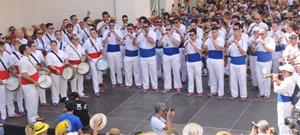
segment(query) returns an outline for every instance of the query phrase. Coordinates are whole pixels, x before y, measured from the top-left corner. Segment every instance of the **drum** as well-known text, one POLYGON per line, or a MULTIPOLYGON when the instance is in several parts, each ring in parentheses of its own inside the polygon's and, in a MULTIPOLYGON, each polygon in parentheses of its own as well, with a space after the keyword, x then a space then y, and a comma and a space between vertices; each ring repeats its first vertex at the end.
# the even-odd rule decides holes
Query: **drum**
POLYGON ((41 75, 38 80, 39 87, 45 89, 50 88, 52 84, 52 80, 50 76, 46 75, 41 75))
POLYGON ((5 83, 5 88, 9 91, 14 91, 18 90, 19 86, 20 88, 20 83, 19 78, 14 77, 10 77, 5 83))
POLYGON ((75 73, 74 69, 68 66, 69 67, 65 67, 62 73, 62 77, 66 80, 72 80, 74 77, 75 73))
POLYGON ((77 67, 77 73, 82 75, 86 75, 90 70, 90 68, 89 64, 85 62, 81 62, 77 67))
POLYGON ((108 69, 108 63, 105 59, 101 58, 97 60, 96 63, 96 68, 101 71, 104 71, 108 69))

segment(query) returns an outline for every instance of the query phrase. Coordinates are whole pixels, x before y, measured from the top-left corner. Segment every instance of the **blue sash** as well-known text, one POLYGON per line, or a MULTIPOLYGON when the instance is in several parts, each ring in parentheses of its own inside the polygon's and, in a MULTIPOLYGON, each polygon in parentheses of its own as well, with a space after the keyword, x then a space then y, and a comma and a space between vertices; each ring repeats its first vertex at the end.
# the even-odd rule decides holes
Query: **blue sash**
POLYGON ((125 56, 129 57, 133 57, 138 56, 138 50, 129 50, 125 49, 125 56))
POLYGON ((155 46, 154 48, 148 49, 139 48, 140 56, 144 58, 151 57, 156 55, 155 46))
POLYGON ((239 56, 233 57, 235 56, 230 56, 231 60, 230 58, 232 64, 239 65, 245 65, 246 63, 246 56, 239 56))
POLYGON ((208 57, 214 59, 223 59, 223 51, 211 50, 209 50, 208 53, 208 57))
POLYGON ((284 50, 285 48, 285 46, 280 47, 282 46, 278 45, 276 45, 275 48, 275 52, 279 52, 284 50))
POLYGON ((277 101, 280 102, 288 102, 292 101, 293 98, 289 96, 285 96, 280 94, 277 94, 277 101))
POLYGON ((156 45, 156 49, 160 49, 164 47, 162 46, 160 46, 156 45))
POLYGON ((116 52, 120 51, 120 46, 121 45, 117 44, 112 45, 114 44, 108 44, 107 51, 108 52, 116 52))
POLYGON ((175 54, 179 54, 179 48, 175 47, 173 48, 163 48, 163 50, 164 54, 170 56, 175 54))
POLYGON ((201 55, 197 53, 192 53, 194 54, 188 54, 187 57, 187 61, 190 62, 196 62, 201 61, 201 55))
POLYGON ((257 61, 262 62, 267 62, 272 60, 272 53, 268 52, 262 52, 258 51, 256 52, 257 56, 257 61))

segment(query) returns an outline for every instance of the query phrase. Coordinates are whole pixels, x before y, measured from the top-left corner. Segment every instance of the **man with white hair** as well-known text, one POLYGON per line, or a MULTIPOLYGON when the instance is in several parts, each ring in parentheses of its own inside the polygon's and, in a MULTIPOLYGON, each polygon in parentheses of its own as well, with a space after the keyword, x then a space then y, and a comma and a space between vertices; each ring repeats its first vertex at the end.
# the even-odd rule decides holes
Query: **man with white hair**
POLYGON ((268 100, 270 98, 271 80, 270 78, 264 78, 264 75, 268 75, 271 74, 272 62, 272 52, 276 51, 275 50, 275 43, 274 39, 269 36, 268 37, 267 29, 263 28, 261 28, 258 33, 259 34, 258 43, 256 49, 257 60, 256 65, 257 76, 259 89, 259 93, 258 93, 257 97, 262 97, 266 100, 268 100))
POLYGON ((21 44, 27 44, 28 41, 25 37, 25 36, 24 32, 20 29, 16 29, 14 33, 15 33, 16 37, 16 40, 20 41, 21 44))
POLYGON ((156 135, 164 135, 164 131, 165 131, 171 128, 172 123, 174 116, 175 112, 169 109, 167 109, 165 104, 163 103, 156 103, 156 105, 154 107, 155 114, 151 117, 151 125, 153 132, 155 132, 156 135), (167 115, 167 120, 166 120, 161 116, 165 116, 163 115, 167 115))
POLYGON ((277 106, 278 120, 279 134, 281 135, 288 134, 292 134, 292 131, 287 124, 286 126, 284 120, 286 117, 290 117, 292 114, 292 112, 293 106, 291 102, 292 100, 292 95, 293 95, 296 83, 294 80, 293 76, 293 72, 295 71, 293 66, 289 64, 285 64, 285 65, 279 67, 279 70, 282 71, 282 77, 278 74, 274 74, 273 77, 274 83, 273 81, 274 87, 274 93, 275 91, 278 95, 277 96, 277 106))

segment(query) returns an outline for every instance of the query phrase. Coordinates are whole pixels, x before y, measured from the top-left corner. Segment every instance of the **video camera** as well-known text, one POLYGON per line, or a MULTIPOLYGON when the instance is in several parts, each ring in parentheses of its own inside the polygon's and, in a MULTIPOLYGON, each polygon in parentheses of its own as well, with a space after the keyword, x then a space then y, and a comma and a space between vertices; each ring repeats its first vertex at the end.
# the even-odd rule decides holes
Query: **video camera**
POLYGON ((288 117, 285 118, 285 125, 289 126, 289 128, 293 130, 293 133, 294 131, 296 135, 300 135, 300 110, 298 109, 293 109, 292 114, 292 116, 288 117))

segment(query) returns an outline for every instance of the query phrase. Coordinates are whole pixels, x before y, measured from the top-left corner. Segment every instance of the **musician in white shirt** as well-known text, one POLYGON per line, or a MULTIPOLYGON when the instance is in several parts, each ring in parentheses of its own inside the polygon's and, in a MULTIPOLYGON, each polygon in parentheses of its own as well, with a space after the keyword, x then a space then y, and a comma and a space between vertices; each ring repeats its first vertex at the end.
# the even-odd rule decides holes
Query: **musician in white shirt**
POLYGON ((103 11, 102 14, 102 21, 97 24, 97 30, 99 35, 102 36, 103 36, 104 31, 110 30, 109 29, 109 24, 108 24, 110 20, 110 16, 108 12, 107 11, 103 11))
POLYGON ((52 102, 54 106, 58 106, 59 100, 59 96, 61 96, 61 98, 66 97, 67 97, 67 80, 66 80, 62 77, 62 73, 65 67, 69 65, 68 58, 65 52, 61 50, 58 49, 58 45, 56 41, 51 41, 50 45, 51 49, 47 55, 45 59, 45 62, 46 64, 49 68, 51 72, 50 76, 51 76, 53 82, 51 88, 51 92, 52 102))
POLYGON ((282 42, 283 37, 284 33, 280 30, 279 23, 280 22, 273 21, 272 24, 271 30, 269 31, 269 35, 274 39, 276 44, 275 48, 275 52, 273 53, 272 54, 272 72, 274 73, 278 73, 279 69, 279 63, 280 65, 279 60, 281 55, 285 47, 285 46, 282 42))
MULTIPOLYGON (((77 35, 73 34, 70 38, 71 38, 71 43, 65 48, 65 52, 69 60, 70 65, 72 65, 74 69, 76 69, 78 65, 82 62, 86 60, 85 52, 81 45, 78 43, 79 37, 78 39, 77 35)), ((71 80, 71 88, 72 92, 79 92, 77 93, 81 96, 79 97, 87 98, 88 96, 83 93, 84 89, 83 84, 83 75, 76 73, 74 77, 75 78, 71 80)))
POLYGON ((97 29, 91 29, 90 32, 91 37, 86 40, 83 45, 83 48, 87 54, 87 58, 88 58, 91 70, 92 79, 95 96, 99 97, 100 96, 100 92, 104 92, 102 91, 100 89, 99 83, 103 83, 103 78, 102 71, 100 71, 95 67, 97 67, 96 63, 100 58, 103 52, 103 48, 102 41, 99 37, 98 39, 98 34, 96 30, 97 29))
POLYGON ((40 29, 38 29, 34 31, 35 38, 34 41, 37 46, 37 49, 41 51, 44 56, 46 56, 47 53, 49 49, 49 47, 44 38, 43 37, 43 31, 40 29))
POLYGON ((24 32, 20 29, 16 29, 14 32, 16 36, 16 40, 17 40, 22 44, 27 44, 28 41, 25 37, 24 32))
POLYGON ((57 45, 58 49, 64 51, 66 47, 68 44, 64 41, 63 36, 61 31, 57 30, 56 32, 55 30, 55 39, 54 39, 57 43, 57 45))
POLYGON ((50 50, 50 46, 49 48, 50 44, 50 42, 55 39, 54 28, 53 24, 51 23, 47 23, 46 26, 46 32, 43 37, 44 43, 45 41, 46 46, 48 46, 48 50, 50 50))

